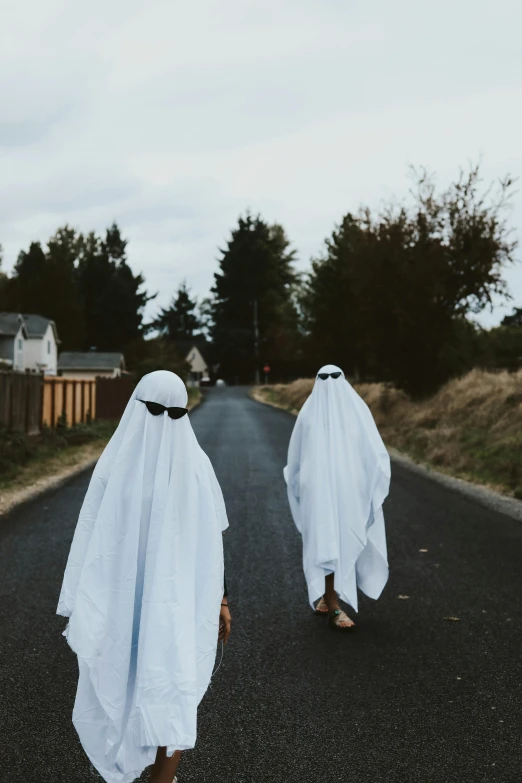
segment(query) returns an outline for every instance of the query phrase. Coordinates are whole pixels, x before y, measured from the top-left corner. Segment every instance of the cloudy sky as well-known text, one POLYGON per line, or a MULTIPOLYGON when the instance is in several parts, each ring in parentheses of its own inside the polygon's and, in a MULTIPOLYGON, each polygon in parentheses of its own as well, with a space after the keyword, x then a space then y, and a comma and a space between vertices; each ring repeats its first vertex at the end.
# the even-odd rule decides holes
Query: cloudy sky
MULTIPOLYGON (((362 203, 376 207, 388 197, 407 198, 409 164, 421 164, 435 172, 444 186, 469 162, 482 158, 485 179, 522 174, 522 49, 520 45, 522 6, 518 0, 440 0, 436 3, 391 0, 198 0, 89 0, 5 0, 0 11, 0 242, 4 248, 4 270, 10 270, 20 249, 33 240, 45 241, 65 221, 83 231, 102 230, 115 219, 129 240, 129 260, 134 270, 144 272, 149 290, 160 292, 155 306, 166 303, 182 278, 201 296, 210 288, 218 254, 239 214, 248 208, 284 225, 297 250, 301 269, 306 269, 341 216, 362 203)), ((506 272, 516 304, 522 306, 522 264, 506 272)), ((519 236, 522 228, 522 195, 517 195, 509 220, 519 236)), ((497 323, 506 311, 499 307, 480 318, 484 324, 497 323)))

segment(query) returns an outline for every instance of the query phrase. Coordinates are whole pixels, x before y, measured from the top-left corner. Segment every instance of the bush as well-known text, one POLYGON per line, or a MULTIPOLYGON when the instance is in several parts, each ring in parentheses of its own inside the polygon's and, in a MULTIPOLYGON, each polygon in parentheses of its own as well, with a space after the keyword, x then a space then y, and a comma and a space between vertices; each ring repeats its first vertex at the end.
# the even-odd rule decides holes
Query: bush
POLYGON ((34 461, 42 458, 55 456, 72 447, 109 439, 117 426, 117 422, 95 421, 90 423, 78 424, 72 427, 59 426, 55 429, 44 427, 40 435, 34 436, 28 436, 22 433, 8 431, 4 428, 0 428, 0 480, 7 481, 15 477, 23 467, 34 461))

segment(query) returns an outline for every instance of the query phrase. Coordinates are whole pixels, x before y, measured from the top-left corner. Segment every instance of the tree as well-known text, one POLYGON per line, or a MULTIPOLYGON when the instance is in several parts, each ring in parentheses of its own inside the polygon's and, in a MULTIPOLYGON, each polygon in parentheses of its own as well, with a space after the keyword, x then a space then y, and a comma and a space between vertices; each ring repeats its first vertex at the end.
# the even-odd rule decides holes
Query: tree
POLYGON ((297 315, 293 298, 297 277, 293 266, 295 255, 281 225, 270 226, 260 218, 248 214, 239 219, 219 262, 220 270, 215 276, 215 284, 212 290, 212 322, 211 331, 215 361, 220 364, 219 375, 244 382, 251 382, 263 363, 269 362, 276 374, 283 374, 295 359, 297 335, 297 315))
POLYGON ((20 253, 12 275, 4 284, 1 294, 1 306, 5 309, 42 315, 54 320, 57 325, 62 350, 83 350, 95 347, 99 350, 123 350, 143 334, 143 309, 150 297, 142 289, 144 281, 142 275, 134 275, 126 260, 127 241, 123 239, 117 224, 108 227, 104 240, 92 232, 85 237, 67 225, 59 229, 50 239, 46 250, 37 242, 31 243, 29 250, 20 253))
POLYGON ((11 277, 5 275, 2 300, 2 309, 11 311, 26 312, 39 312, 35 308, 40 305, 44 289, 46 257, 39 242, 32 242, 27 253, 23 251, 20 252, 11 277))
POLYGON ((481 192, 478 168, 473 168, 440 194, 436 193, 434 181, 423 172, 415 172, 416 184, 412 209, 390 205, 374 218, 367 208, 356 215, 348 214, 327 241, 324 255, 314 263, 302 302, 308 336, 307 343, 310 354, 319 363, 334 361, 344 366, 352 375, 393 381, 416 395, 429 392, 451 375, 466 370, 473 362, 477 334, 466 318, 491 303, 494 294, 508 295, 502 275, 504 266, 512 260, 515 246, 502 215, 512 192, 513 181, 508 177, 501 182, 497 199, 491 199, 489 190, 481 192))
POLYGON ((189 365, 177 350, 175 344, 160 337, 146 340, 139 338, 129 345, 126 354, 127 366, 134 374, 137 381, 146 374, 158 370, 166 370, 174 372, 184 379, 188 378, 189 365))
POLYGON ((501 323, 502 326, 507 327, 522 328, 522 308, 514 308, 512 313, 504 317, 501 323))
POLYGON ((83 316, 79 300, 76 277, 76 264, 83 241, 83 237, 68 226, 63 226, 52 236, 45 251, 39 242, 32 242, 28 250, 20 252, 11 277, 5 283, 2 297, 4 309, 26 313, 37 313, 55 321, 60 335, 62 349, 74 349, 80 346, 84 330, 83 316))
POLYGON ((85 337, 83 342, 85 348, 95 347, 99 350, 118 350, 125 351, 126 347, 143 335, 143 310, 147 302, 151 299, 142 288, 144 280, 141 274, 134 275, 126 261, 126 251, 127 241, 122 239, 118 225, 114 224, 106 230, 105 240, 101 240, 92 233, 85 238, 82 245, 77 275, 85 322, 85 337))
MULTIPOLYGON (((46 285, 46 269, 47 261, 46 256, 39 242, 31 242, 28 252, 20 251, 14 270, 12 281, 13 297, 15 301, 15 305, 13 309, 29 313, 39 313, 43 294, 49 295, 46 285)), ((52 306, 52 298, 43 305, 48 308, 52 306)))
POLYGON ((170 341, 185 340, 191 340, 200 334, 202 325, 197 312, 197 300, 192 298, 185 281, 179 287, 168 308, 161 309, 157 317, 150 325, 153 328, 157 329, 160 334, 170 341))
POLYGON ((0 310, 6 310, 10 309, 6 305, 7 297, 6 297, 9 280, 8 276, 1 270, 2 265, 3 261, 3 248, 0 243, 0 310))

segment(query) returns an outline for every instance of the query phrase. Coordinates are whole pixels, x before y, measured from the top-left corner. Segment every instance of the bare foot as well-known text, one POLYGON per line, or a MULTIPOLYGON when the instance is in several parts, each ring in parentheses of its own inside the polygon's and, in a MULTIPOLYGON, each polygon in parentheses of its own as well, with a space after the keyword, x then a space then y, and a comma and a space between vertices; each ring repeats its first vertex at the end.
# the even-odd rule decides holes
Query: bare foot
POLYGON ((332 626, 339 630, 344 629, 348 629, 355 628, 355 624, 347 615, 344 611, 338 607, 332 612, 330 612, 330 622, 332 626))
POLYGON ((328 606, 325 600, 324 596, 322 597, 321 597, 315 608, 315 612, 316 614, 327 615, 329 610, 328 611, 328 606))

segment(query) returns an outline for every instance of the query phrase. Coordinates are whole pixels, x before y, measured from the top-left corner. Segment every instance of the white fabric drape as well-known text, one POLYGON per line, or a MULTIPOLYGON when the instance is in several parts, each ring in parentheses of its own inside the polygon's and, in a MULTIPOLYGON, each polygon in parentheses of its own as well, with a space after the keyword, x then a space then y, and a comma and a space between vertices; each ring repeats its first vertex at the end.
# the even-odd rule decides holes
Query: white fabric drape
POLYGON ((73 721, 88 757, 107 783, 131 783, 154 759, 158 745, 168 747, 168 754, 195 746, 197 707, 208 686, 214 664, 223 587, 222 532, 228 525, 223 496, 209 460, 198 444, 188 416, 173 421, 166 413, 154 417, 139 399, 156 402, 168 407, 187 407, 187 391, 181 379, 171 372, 159 371, 145 376, 139 383, 112 438, 96 465, 79 517, 66 569, 57 612, 70 618, 65 634, 78 659, 80 672, 73 721))
POLYGON ((327 364, 318 373, 341 373, 340 378, 316 379, 313 390, 299 414, 290 440, 287 465, 284 471, 293 519, 303 539, 303 564, 311 605, 324 594, 326 575, 333 572, 335 588, 341 598, 358 611, 357 587, 374 599, 378 598, 387 582, 388 574, 386 539, 382 505, 389 491, 390 477, 390 459, 368 407, 346 380, 340 368, 327 364))

